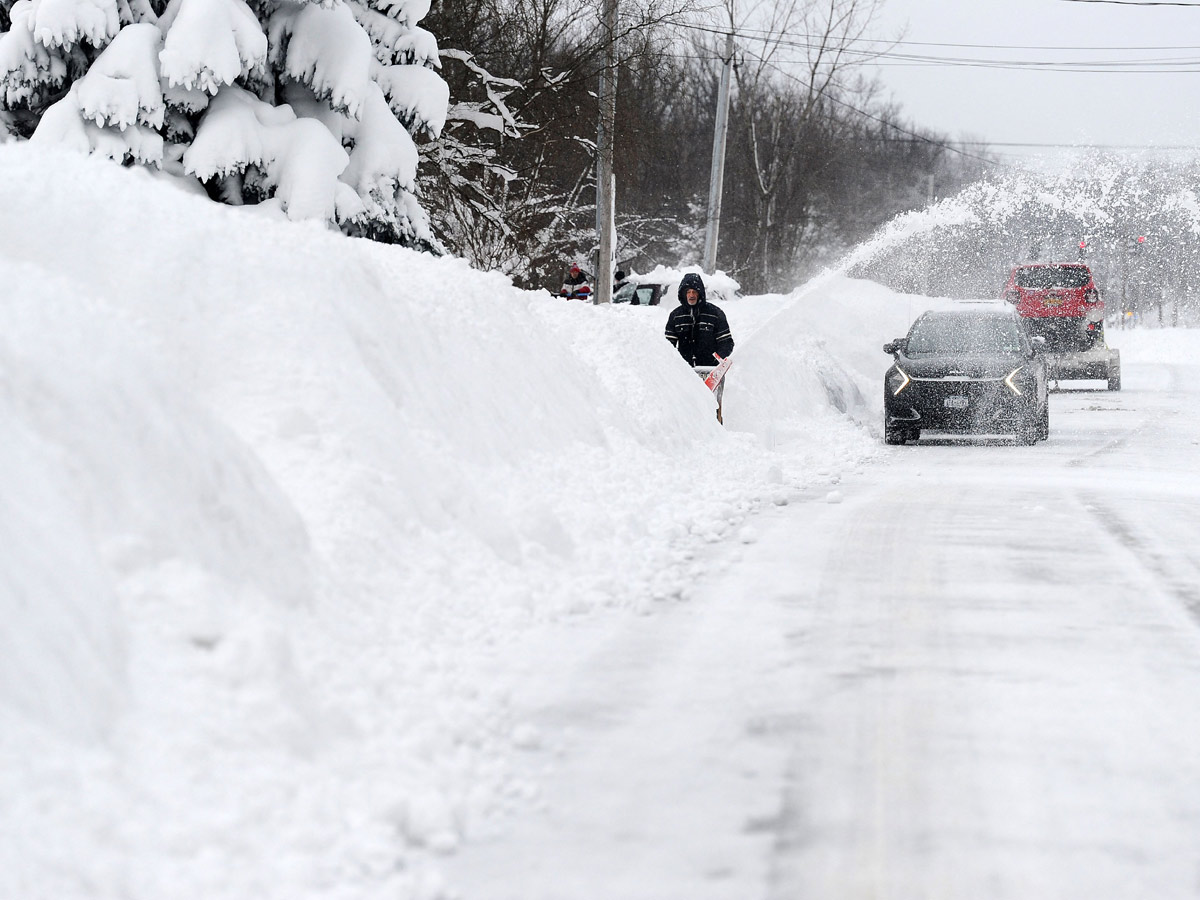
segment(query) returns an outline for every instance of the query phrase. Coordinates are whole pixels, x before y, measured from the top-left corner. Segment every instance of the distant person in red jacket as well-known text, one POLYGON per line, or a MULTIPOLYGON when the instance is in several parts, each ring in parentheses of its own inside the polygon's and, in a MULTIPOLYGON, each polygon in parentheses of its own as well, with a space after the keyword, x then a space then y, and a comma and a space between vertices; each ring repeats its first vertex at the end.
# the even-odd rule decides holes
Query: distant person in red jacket
POLYGON ((589 282, 589 277, 578 264, 572 264, 567 278, 564 282, 560 291, 560 296, 569 299, 581 299, 590 300, 592 296, 592 290, 589 282))

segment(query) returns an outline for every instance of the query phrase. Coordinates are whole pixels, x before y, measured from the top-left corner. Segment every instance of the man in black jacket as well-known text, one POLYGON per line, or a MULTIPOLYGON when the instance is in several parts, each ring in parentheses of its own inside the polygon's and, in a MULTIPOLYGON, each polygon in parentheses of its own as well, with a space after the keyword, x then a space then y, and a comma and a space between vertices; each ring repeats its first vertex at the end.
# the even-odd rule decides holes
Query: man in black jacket
MULTIPOLYGON (((718 307, 708 302, 702 278, 696 273, 686 273, 681 281, 678 290, 679 305, 669 315, 665 329, 665 335, 689 365, 712 367, 718 363, 714 353, 725 359, 733 352, 734 343, 725 313, 718 307)), ((723 422, 722 411, 723 379, 716 387, 717 421, 723 422)))
POLYGON ((679 306, 672 311, 666 323, 665 336, 676 348, 690 366, 715 366, 718 361, 713 357, 714 352, 723 358, 732 354, 734 343, 725 313, 718 307, 707 301, 705 287, 699 273, 686 273, 681 281, 678 290, 679 306))

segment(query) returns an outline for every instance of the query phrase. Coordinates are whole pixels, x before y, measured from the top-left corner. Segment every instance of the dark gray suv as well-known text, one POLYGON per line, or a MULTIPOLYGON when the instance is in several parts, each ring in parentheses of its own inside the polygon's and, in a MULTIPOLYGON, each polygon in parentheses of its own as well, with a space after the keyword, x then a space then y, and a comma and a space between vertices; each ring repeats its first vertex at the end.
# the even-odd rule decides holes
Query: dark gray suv
POLYGON ((884 379, 884 440, 890 445, 918 439, 925 430, 975 435, 1012 434, 1018 443, 1030 445, 1049 436, 1048 377, 1040 337, 1031 339, 1016 314, 1004 308, 923 312, 912 325, 907 336, 884 345, 883 349, 895 358, 884 379))

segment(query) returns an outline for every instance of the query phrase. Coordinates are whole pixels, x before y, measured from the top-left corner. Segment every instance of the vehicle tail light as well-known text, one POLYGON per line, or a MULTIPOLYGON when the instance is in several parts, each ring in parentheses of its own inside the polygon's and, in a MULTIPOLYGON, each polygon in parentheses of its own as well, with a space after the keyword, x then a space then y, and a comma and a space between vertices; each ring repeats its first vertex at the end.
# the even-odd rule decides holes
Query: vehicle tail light
POLYGON ((1020 292, 1015 289, 1010 289, 1005 292, 1003 299, 1007 302, 1015 304, 1019 302, 1020 298, 1020 292))
POLYGON ((1088 303, 1096 303, 1100 302, 1100 297, 1097 289, 1094 288, 1090 288, 1085 291, 1084 297, 1084 301, 1088 303))

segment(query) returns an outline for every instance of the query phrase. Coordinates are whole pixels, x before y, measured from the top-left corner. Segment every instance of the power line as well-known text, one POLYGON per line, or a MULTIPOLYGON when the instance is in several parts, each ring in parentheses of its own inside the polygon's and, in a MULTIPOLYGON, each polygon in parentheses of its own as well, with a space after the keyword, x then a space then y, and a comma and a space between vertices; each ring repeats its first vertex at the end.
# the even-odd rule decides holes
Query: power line
MULTIPOLYGON (((1200 144, 1184 145, 1127 145, 1084 143, 1064 143, 964 140, 955 140, 950 142, 956 147, 1011 148, 1065 149, 1071 150, 1156 151, 1185 151, 1200 152, 1200 144)), ((869 135, 845 139, 850 143, 871 141, 882 142, 913 143, 927 142, 928 138, 895 138, 869 135)))
MULTIPOLYGON (((1200 144, 1170 145, 1118 145, 1114 144, 1025 142, 1011 141, 980 141, 964 140, 942 141, 911 131, 879 117, 826 93, 821 97, 909 137, 905 138, 888 138, 869 136, 862 136, 845 139, 850 143, 891 140, 913 143, 928 143, 969 158, 997 166, 997 161, 963 151, 962 147, 1052 149, 1120 151, 1183 151, 1200 152, 1200 144)), ((783 77, 807 87, 807 83, 781 68, 776 63, 751 53, 757 59, 783 77)), ((665 55, 678 59, 688 59, 720 62, 723 58, 704 54, 673 53, 665 55)))
MULTIPOLYGON (((1057 59, 1048 60, 955 56, 945 56, 864 49, 847 46, 833 50, 860 58, 858 62, 880 65, 938 65, 985 68, 1024 69, 1037 71, 1092 72, 1119 71, 1145 73, 1167 73, 1193 71, 1200 65, 1200 57, 1159 57, 1101 60, 1092 59, 1082 60, 1057 59), (1165 68, 1149 68, 1156 65, 1165 68)), ((806 41, 786 39, 777 35, 758 39, 765 41, 770 40, 774 46, 805 50, 828 49, 806 41)), ((1124 48, 1122 52, 1142 52, 1145 48, 1124 48)), ((739 36, 754 38, 739 32, 739 36)))
MULTIPOLYGON (((1070 68, 1088 66, 1096 66, 1116 68, 1149 64, 1172 65, 1193 65, 1200 64, 1200 57, 1193 56, 1183 57, 1161 57, 1105 60, 1030 60, 978 57, 937 56, 901 53, 885 53, 877 55, 883 58, 936 63, 957 64, 973 64, 978 63, 1041 68, 1046 67, 1059 67, 1070 68)), ((867 52, 850 49, 845 52, 867 55, 875 55, 867 52)))
MULTIPOLYGON (((1160 72, 1200 72, 1200 68, 1155 70, 1122 68, 1154 61, 1182 66, 1200 66, 1200 58, 1149 60, 1126 60, 1066 63, 1071 66, 1110 65, 1111 69, 1054 68, 1058 63, 1030 61, 980 60, 949 57, 924 57, 908 54, 891 54, 847 48, 846 52, 875 57, 889 57, 906 61, 875 64, 880 66, 957 65, 972 67, 1010 69, 1031 68, 1036 71, 1149 73, 1160 72)), ((822 98, 907 136, 911 143, 927 143, 968 158, 992 165, 1001 165, 996 160, 970 153, 958 148, 971 146, 987 148, 1025 148, 1126 151, 1200 151, 1198 145, 1127 145, 1038 143, 1030 142, 942 141, 911 131, 870 113, 828 93, 822 93, 822 98)), ((783 77, 808 88, 808 83, 763 56, 747 51, 754 58, 783 77)), ((773 40, 777 45, 815 49, 814 45, 780 39, 777 32, 763 32, 763 40, 773 40)), ((1081 49, 1151 50, 1156 49, 1200 49, 1199 47, 1179 47, 1095 48, 1070 48, 1081 49)), ((712 60, 720 59, 706 54, 667 54, 677 58, 712 60)), ((727 36, 728 30, 707 29, 701 26, 688 26, 699 30, 727 36)), ((984 45, 921 44, 925 46, 958 46, 971 47, 984 45)), ((808 60, 778 60, 783 63, 805 64, 808 60)), ((752 37, 745 30, 737 30, 736 34, 741 37, 752 37)), ((1032 48, 1015 47, 1007 49, 1061 49, 1044 47, 1032 48)), ((864 140, 879 140, 883 138, 864 138, 864 140)), ((916 44, 921 42, 896 42, 916 44)))
POLYGON ((1200 145, 1195 144, 1185 145, 1128 145, 1081 143, 1067 144, 1059 143, 1013 142, 963 141, 956 141, 955 145, 962 146, 1034 148, 1086 150, 1141 151, 1151 150, 1156 151, 1185 151, 1200 152, 1200 145))
MULTIPOLYGON (((961 68, 974 68, 1019 71, 1109 74, 1183 74, 1200 72, 1200 57, 1157 61, 1171 68, 1129 68, 1133 66, 1143 66, 1150 61, 1142 60, 1079 62, 1073 63, 931 57, 905 56, 888 57, 897 61, 873 62, 869 63, 882 68, 942 66, 961 68)), ((670 58, 710 61, 720 61, 721 57, 714 54, 704 53, 666 53, 670 58)), ((808 65, 810 61, 805 59, 775 57, 775 62, 798 65, 808 65)))
POLYGON ((1102 3, 1114 5, 1129 6, 1163 6, 1200 8, 1200 4, 1196 3, 1182 2, 1179 0, 1063 0, 1063 2, 1102 3))
MULTIPOLYGON (((854 56, 858 63, 870 63, 882 67, 938 66, 1095 74, 1118 72, 1125 74, 1186 74, 1200 72, 1200 56, 1144 57, 1128 59, 1071 59, 1057 58, 1049 60, 998 58, 986 56, 949 56, 895 51, 895 47, 933 47, 1050 52, 1091 52, 1142 53, 1158 51, 1198 51, 1200 46, 1075 47, 957 44, 901 41, 885 42, 875 39, 855 39, 832 49, 836 52, 854 56), (885 49, 868 46, 886 42, 885 49)), ((747 40, 806 51, 830 49, 811 40, 790 38, 780 32, 738 28, 735 34, 747 40)), ((729 31, 698 25, 688 25, 691 29, 707 33, 723 35, 729 31)), ((783 60, 797 64, 807 64, 808 60, 783 60)))
MULTIPOLYGON (((1046 72, 1118 74, 1169 74, 1200 72, 1200 57, 1150 60, 1078 61, 1045 61, 947 57, 929 57, 901 54, 862 54, 871 58, 855 62, 883 67, 917 67, 936 66, 1046 72), (1147 64, 1156 64, 1161 67, 1152 67, 1147 64)), ((800 65, 808 65, 810 60, 788 58, 779 61, 800 65)), ((849 50, 855 55, 860 51, 849 50)))
MULTIPOLYGON (((1146 45, 1124 46, 1036 45, 1017 45, 914 41, 873 38, 853 38, 850 43, 885 44, 889 46, 939 47, 965 49, 979 49, 1088 52, 1103 51, 1153 51, 1200 50, 1200 45, 1146 45)), ((780 36, 779 30, 739 28, 734 30, 738 36, 754 39, 773 40, 780 36)), ((684 28, 722 36, 728 33, 729 28, 694 24, 683 24, 684 28)), ((1200 3, 1184 4, 1200 7, 1200 3)))
MULTIPOLYGON (((953 64, 945 67, 985 69, 1004 71, 1029 71, 1071 74, 1147 74, 1151 75, 1172 74, 1193 74, 1200 73, 1200 68, 1185 68, 1155 69, 1151 68, 1114 70, 1109 68, 1063 68, 1057 67, 1035 68, 1026 66, 978 63, 953 64)), ((882 68, 910 68, 937 67, 938 63, 904 62, 876 64, 882 68)))
MULTIPOLYGON (((828 93, 821 93, 821 97, 833 103, 848 109, 865 118, 882 124, 900 133, 925 143, 950 151, 966 158, 973 159, 989 165, 1000 167, 1000 163, 992 159, 961 150, 948 143, 935 140, 929 137, 899 126, 880 117, 859 108, 828 93)), ((806 83, 792 74, 770 62, 760 58, 761 62, 784 77, 804 86, 809 87, 806 83)))
MULTIPOLYGON (((909 68, 932 67, 960 68, 1074 74, 1194 74, 1200 72, 1200 59, 1173 64, 1171 68, 1129 68, 1109 66, 1097 67, 1085 67, 1065 66, 1054 64, 1026 64, 1004 61, 936 61, 932 60, 924 61, 915 60, 872 63, 881 68, 909 68)), ((780 61, 802 65, 807 64, 806 60, 785 59, 780 61)))

